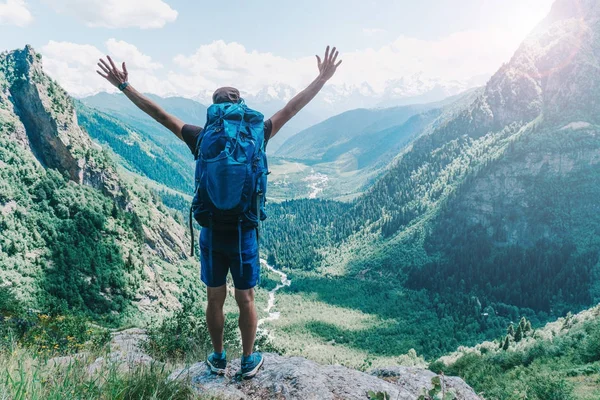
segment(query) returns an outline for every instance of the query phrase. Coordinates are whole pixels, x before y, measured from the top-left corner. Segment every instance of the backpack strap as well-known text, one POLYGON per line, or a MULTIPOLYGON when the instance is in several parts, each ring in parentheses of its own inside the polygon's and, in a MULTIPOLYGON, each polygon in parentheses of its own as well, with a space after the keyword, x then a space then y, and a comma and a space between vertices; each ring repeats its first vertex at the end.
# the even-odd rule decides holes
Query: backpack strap
POLYGON ((194 257, 194 253, 195 241, 193 223, 193 206, 190 207, 189 220, 189 226, 191 234, 191 257, 194 257))
POLYGON ((196 145, 194 153, 194 160, 198 160, 200 153, 201 144, 205 134, 206 130, 206 125, 200 132, 196 140, 196 145))

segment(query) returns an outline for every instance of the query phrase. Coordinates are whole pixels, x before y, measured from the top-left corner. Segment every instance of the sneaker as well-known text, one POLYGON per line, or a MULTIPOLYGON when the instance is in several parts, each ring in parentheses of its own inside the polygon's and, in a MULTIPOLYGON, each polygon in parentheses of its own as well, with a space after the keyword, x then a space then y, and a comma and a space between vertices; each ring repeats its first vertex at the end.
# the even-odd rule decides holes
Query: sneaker
POLYGON ((264 360, 261 354, 256 352, 247 357, 243 355, 241 362, 241 375, 242 379, 248 379, 252 378, 256 375, 263 364, 264 360))
POLYGON ((226 356, 225 350, 220 354, 213 352, 208 358, 206 362, 210 369, 212 373, 221 375, 226 373, 225 369, 227 365, 226 356))

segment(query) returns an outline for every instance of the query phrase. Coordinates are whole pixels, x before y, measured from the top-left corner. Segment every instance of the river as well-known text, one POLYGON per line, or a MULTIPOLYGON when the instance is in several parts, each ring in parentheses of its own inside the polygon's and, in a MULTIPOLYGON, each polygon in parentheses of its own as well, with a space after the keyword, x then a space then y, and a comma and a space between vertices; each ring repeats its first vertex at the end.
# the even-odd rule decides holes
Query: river
POLYGON ((272 311, 275 306, 276 297, 276 293, 281 289, 285 287, 289 287, 291 284, 291 280, 289 280, 287 274, 280 271, 271 266, 263 259, 261 259, 261 266, 275 273, 280 276, 281 282, 273 289, 269 293, 268 302, 267 307, 263 310, 268 313, 268 316, 259 320, 258 323, 259 328, 263 323, 271 321, 278 320, 281 316, 280 312, 274 312, 272 311))

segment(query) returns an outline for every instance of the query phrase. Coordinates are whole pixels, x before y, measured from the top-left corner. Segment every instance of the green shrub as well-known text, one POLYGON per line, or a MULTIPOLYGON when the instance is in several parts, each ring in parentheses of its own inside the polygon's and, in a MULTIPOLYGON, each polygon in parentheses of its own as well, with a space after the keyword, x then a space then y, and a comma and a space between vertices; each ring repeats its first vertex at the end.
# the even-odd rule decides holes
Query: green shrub
POLYGON ((596 323, 590 327, 590 331, 587 336, 582 345, 581 355, 584 361, 589 363, 593 362, 600 361, 600 324, 596 323))
POLYGON ((17 344, 33 350, 39 355, 46 356, 54 356, 64 354, 70 354, 78 352, 85 348, 89 350, 102 348, 110 339, 110 332, 102 328, 90 328, 88 319, 82 316, 70 315, 57 315, 37 314, 30 311, 19 315, 0 316, 0 350, 12 348, 17 344))
MULTIPOLYGON (((176 361, 183 360, 196 360, 204 358, 212 351, 212 345, 207 325, 204 311, 196 306, 184 305, 183 309, 174 313, 171 317, 166 318, 158 324, 152 324, 148 329, 148 339, 144 345, 147 352, 156 359, 163 361, 172 360, 176 361)), ((225 318, 224 345, 230 354, 240 353, 240 338, 238 333, 237 318, 232 315, 225 318)))
POLYGON ((542 375, 532 376, 529 382, 529 388, 527 392, 528 398, 539 400, 575 400, 574 391, 573 386, 562 377, 551 374, 546 374, 542 375))

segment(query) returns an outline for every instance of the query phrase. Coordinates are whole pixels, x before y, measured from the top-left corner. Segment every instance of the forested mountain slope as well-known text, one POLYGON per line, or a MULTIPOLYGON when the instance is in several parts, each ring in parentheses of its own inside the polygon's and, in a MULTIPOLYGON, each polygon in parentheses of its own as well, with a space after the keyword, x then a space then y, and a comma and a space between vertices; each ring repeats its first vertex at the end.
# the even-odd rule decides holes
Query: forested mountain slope
POLYGON ((556 2, 551 14, 522 45, 511 60, 492 77, 484 92, 469 109, 445 125, 417 141, 390 171, 356 204, 352 213, 365 219, 383 244, 376 262, 394 259, 393 268, 408 271, 409 285, 439 291, 464 285, 464 289, 492 300, 548 312, 563 312, 571 306, 589 305, 597 294, 590 289, 598 258, 598 243, 592 239, 599 223, 596 200, 600 190, 600 153, 598 101, 600 73, 597 67, 600 48, 600 9, 595 1, 576 1, 581 7, 576 15, 566 5, 574 2, 565 0, 556 2), (415 259, 415 250, 422 259, 415 259))
MULTIPOLYGON (((357 287, 356 279, 372 282, 394 282, 398 286, 429 296, 433 310, 439 319, 463 320, 458 331, 483 332, 497 324, 496 317, 510 319, 524 312, 541 320, 585 307, 599 300, 598 279, 600 272, 597 228, 600 224, 597 202, 600 191, 599 65, 600 43, 600 4, 590 0, 558 0, 548 17, 523 43, 509 62, 501 67, 469 107, 418 139, 405 150, 379 181, 344 212, 336 212, 336 206, 294 202, 271 208, 274 218, 267 222, 274 235, 266 234, 271 260, 280 265, 311 270, 341 280, 335 286, 357 287), (302 233, 309 241, 296 246, 293 232, 297 220, 308 220, 304 226, 321 226, 324 220, 332 228, 326 232, 302 233), (333 213, 326 218, 320 212, 333 213), (301 266, 295 260, 305 260, 301 266)), ((353 304, 354 290, 336 291, 335 302, 353 304)), ((387 300, 402 296, 389 291, 387 300)))
MULTIPOLYGON (((119 121, 133 131, 139 133, 143 140, 155 143, 160 147, 168 150, 168 161, 172 163, 179 163, 190 166, 191 154, 187 146, 173 134, 135 106, 127 97, 122 94, 99 93, 99 94, 81 99, 81 103, 89 108, 78 107, 78 112, 92 109, 119 121)), ((166 111, 178 117, 186 123, 203 127, 206 119, 206 107, 195 101, 180 97, 172 97, 164 98, 150 94, 146 95, 163 107, 166 111)))
MULTIPOLYGON (((134 121, 140 121, 154 125, 155 121, 140 110, 124 95, 120 93, 116 94, 111 94, 105 92, 83 98, 80 100, 88 106, 110 114, 134 121)), ((151 94, 145 94, 151 99, 156 102, 168 112, 176 115, 187 123, 203 126, 206 118, 206 107, 196 101, 181 97, 162 97, 151 94)))
POLYGON ((73 101, 58 85, 43 73, 40 56, 29 47, 24 49, 0 55, 0 286, 12 288, 18 300, 33 308, 61 312, 83 312, 95 318, 105 318, 115 321, 127 315, 146 311, 148 317, 162 310, 172 310, 179 306, 178 298, 185 289, 194 292, 195 264, 188 261, 187 253, 189 244, 185 229, 148 189, 132 181, 127 182, 117 173, 112 159, 79 127, 73 101))
MULTIPOLYGON (((187 146, 182 150, 179 138, 171 144, 171 138, 167 139, 170 144, 165 146, 162 139, 156 137, 151 131, 161 130, 161 126, 149 128, 144 125, 130 125, 115 117, 84 105, 76 100, 75 105, 79 124, 89 133, 90 137, 100 143, 109 147, 118 156, 118 161, 128 170, 178 191, 190 195, 193 191, 193 158, 187 146)), ((175 136, 165 130, 168 135, 175 136)), ((160 131, 161 136, 166 133, 160 131)))

